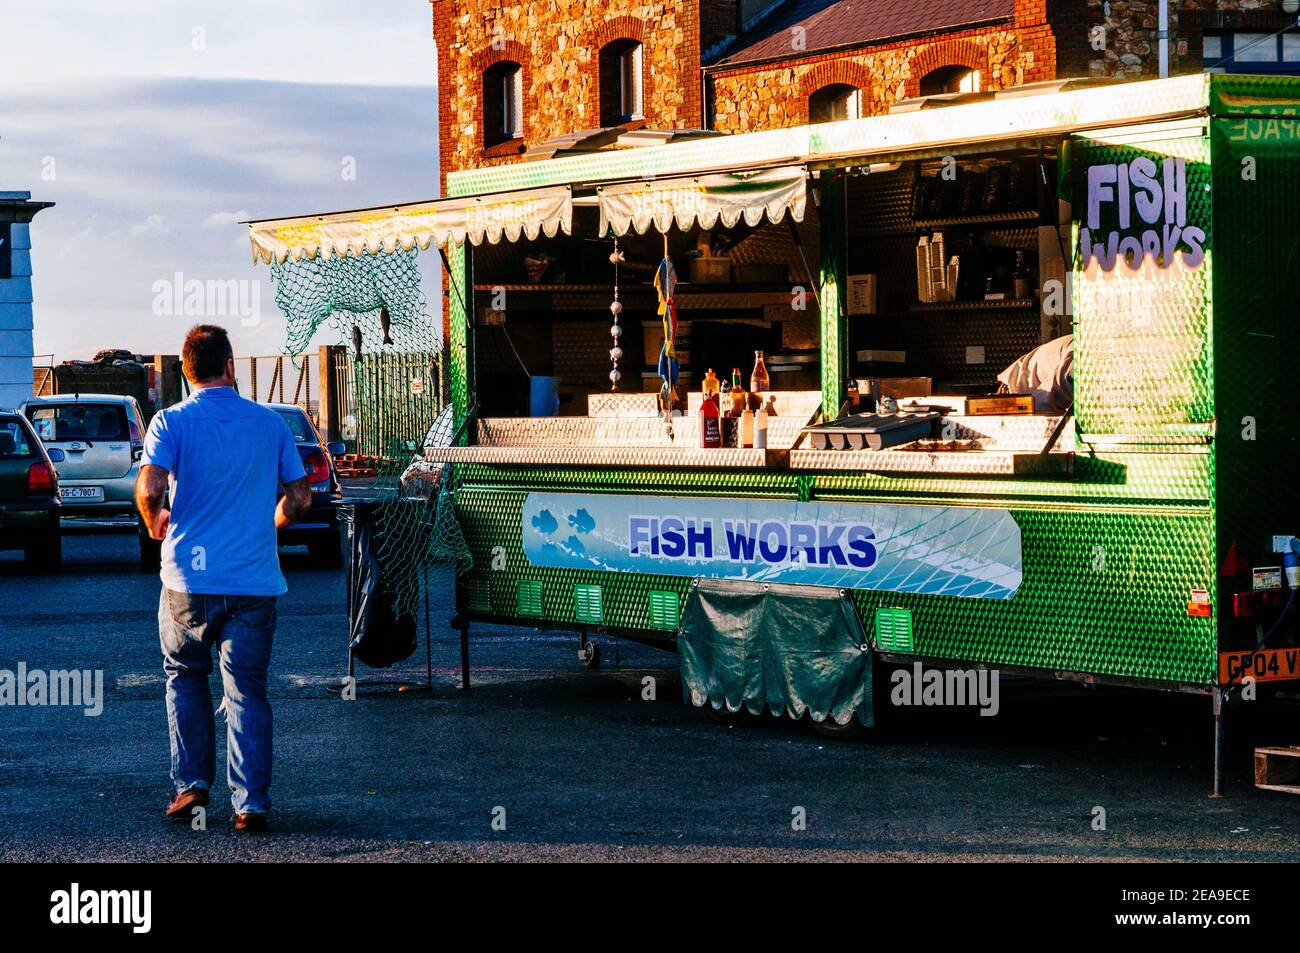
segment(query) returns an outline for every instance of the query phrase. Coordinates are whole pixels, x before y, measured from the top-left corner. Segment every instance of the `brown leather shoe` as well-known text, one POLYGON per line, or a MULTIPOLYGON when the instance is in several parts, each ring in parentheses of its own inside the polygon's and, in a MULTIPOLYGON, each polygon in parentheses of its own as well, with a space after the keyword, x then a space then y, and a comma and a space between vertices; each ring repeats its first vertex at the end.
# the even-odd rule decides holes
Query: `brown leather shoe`
POLYGON ((267 816, 263 813, 242 813, 235 815, 234 824, 236 832, 264 832, 268 830, 267 816))
POLYGON ((186 821, 190 820, 194 807, 206 807, 209 803, 209 792, 205 789, 197 787, 192 787, 176 795, 170 803, 166 810, 167 818, 186 821))

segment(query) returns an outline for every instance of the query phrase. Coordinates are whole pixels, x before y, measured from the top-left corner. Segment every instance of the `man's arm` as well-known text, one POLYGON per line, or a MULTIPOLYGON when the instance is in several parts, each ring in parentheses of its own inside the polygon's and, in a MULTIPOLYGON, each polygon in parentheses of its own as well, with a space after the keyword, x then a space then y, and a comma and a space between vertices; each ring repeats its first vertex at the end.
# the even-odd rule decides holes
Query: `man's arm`
POLYGON ((169 472, 161 466, 148 464, 141 466, 135 485, 135 504, 153 540, 163 540, 166 535, 170 518, 170 512, 164 505, 168 483, 169 472))
POLYGON ((284 494, 277 505, 275 517, 276 530, 280 530, 303 518, 308 512, 311 502, 311 490, 308 476, 303 476, 284 485, 284 494))

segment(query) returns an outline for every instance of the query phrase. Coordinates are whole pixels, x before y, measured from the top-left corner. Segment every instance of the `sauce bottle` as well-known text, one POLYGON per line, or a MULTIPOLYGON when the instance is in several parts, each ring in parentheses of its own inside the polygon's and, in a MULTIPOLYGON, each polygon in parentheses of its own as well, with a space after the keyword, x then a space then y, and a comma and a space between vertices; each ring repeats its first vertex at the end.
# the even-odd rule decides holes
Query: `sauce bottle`
POLYGON ((749 448, 754 447, 754 438, 755 416, 752 410, 746 405, 742 413, 740 421, 741 432, 740 437, 740 445, 745 448, 749 448))
POLYGON ((706 399, 711 398, 717 403, 720 395, 720 389, 721 385, 712 368, 710 368, 703 380, 703 395, 706 399))
POLYGON ((721 422, 719 409, 715 396, 706 396, 701 403, 699 415, 700 447, 705 448, 718 448, 722 447, 721 422))
POLYGON ((769 416, 766 405, 763 405, 754 416, 754 439, 753 444, 756 449, 765 449, 768 444, 768 434, 769 416))
POLYGON ((731 390, 730 389, 731 405, 730 412, 732 417, 740 417, 747 404, 747 396, 742 385, 739 367, 733 368, 731 390))

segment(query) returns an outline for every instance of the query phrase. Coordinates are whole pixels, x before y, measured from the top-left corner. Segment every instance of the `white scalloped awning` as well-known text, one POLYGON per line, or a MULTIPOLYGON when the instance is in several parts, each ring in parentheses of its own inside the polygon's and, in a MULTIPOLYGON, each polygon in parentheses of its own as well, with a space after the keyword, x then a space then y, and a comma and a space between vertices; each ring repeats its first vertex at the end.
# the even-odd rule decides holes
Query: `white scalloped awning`
POLYGON ((807 201, 806 171, 801 165, 746 172, 703 174, 605 186, 597 190, 600 213, 600 234, 625 235, 631 227, 639 234, 645 234, 652 224, 658 232, 666 232, 675 226, 683 231, 697 224, 704 229, 713 229, 720 219, 724 227, 734 226, 742 217, 749 226, 759 225, 765 215, 773 223, 780 222, 788 209, 795 221, 803 221, 807 201))
POLYGON ((449 241, 459 244, 468 239, 475 247, 483 242, 516 241, 523 235, 531 240, 543 233, 550 239, 560 230, 569 235, 572 225, 572 200, 570 186, 562 186, 473 197, 444 199, 408 205, 248 223, 254 258, 265 263, 314 258, 320 255, 372 254, 416 247, 427 250, 431 244, 443 249, 449 241))

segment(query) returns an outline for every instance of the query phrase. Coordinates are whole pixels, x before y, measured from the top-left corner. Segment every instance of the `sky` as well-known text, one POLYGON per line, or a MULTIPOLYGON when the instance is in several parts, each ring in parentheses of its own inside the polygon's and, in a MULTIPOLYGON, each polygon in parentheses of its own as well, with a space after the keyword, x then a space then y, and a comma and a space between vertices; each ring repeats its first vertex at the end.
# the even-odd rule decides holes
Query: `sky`
MULTIPOLYGON (((227 325, 238 354, 275 354, 283 350, 285 329, 265 265, 253 266, 245 220, 415 201, 437 196, 436 67, 429 0, 278 0, 224 0, 219 4, 189 0, 38 0, 0 0, 0 190, 25 190, 57 206, 39 213, 31 227, 36 352, 60 360, 87 357, 112 346, 143 353, 177 353, 186 328, 203 319, 227 325), (243 305, 236 314, 210 314, 172 307, 194 283, 238 282, 243 305)), ((436 293, 436 257, 422 262, 427 294, 436 293)), ((339 335, 324 331, 317 341, 333 344, 339 335)))

